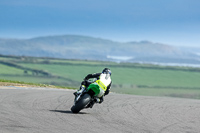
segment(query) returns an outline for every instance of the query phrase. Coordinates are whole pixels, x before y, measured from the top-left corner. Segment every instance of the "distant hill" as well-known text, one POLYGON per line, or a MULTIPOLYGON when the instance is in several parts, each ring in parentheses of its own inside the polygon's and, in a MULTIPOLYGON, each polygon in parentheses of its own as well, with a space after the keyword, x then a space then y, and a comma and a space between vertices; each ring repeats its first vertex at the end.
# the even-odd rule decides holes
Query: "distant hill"
POLYGON ((0 54, 7 55, 27 56, 44 57, 64 58, 69 59, 86 59, 91 60, 118 61, 141 62, 151 62, 172 63, 174 62, 179 63, 200 63, 195 59, 199 57, 189 50, 185 50, 168 45, 159 43, 155 43, 147 41, 135 42, 129 42, 125 43, 108 40, 104 39, 85 36, 71 35, 64 35, 62 36, 52 36, 40 37, 29 39, 0 39, 0 54))

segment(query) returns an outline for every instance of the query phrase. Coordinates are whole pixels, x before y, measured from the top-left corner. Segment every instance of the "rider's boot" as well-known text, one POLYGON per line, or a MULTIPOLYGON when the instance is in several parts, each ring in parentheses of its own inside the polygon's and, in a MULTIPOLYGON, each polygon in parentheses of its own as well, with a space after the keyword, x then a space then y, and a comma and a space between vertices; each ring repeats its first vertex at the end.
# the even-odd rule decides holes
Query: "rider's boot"
POLYGON ((77 96, 82 93, 85 89, 85 86, 83 85, 81 85, 80 89, 78 91, 74 92, 74 95, 77 96))
POLYGON ((99 98, 95 98, 95 102, 98 103, 100 102, 100 99, 99 98))

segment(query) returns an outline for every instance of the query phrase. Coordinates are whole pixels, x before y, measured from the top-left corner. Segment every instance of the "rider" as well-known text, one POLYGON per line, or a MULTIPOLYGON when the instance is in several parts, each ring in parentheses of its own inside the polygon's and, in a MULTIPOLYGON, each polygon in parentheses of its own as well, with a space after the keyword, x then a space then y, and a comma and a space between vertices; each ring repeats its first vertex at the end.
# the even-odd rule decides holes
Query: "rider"
POLYGON ((94 87, 98 87, 103 90, 104 90, 104 94, 100 95, 99 100, 98 102, 101 103, 103 102, 103 96, 107 95, 109 93, 111 86, 112 81, 111 80, 111 70, 108 68, 104 68, 102 72, 103 73, 99 73, 89 74, 85 77, 83 82, 81 84, 80 89, 76 92, 73 94, 76 96, 78 96, 83 90, 91 85, 96 86, 94 87), (95 83, 94 81, 92 82, 87 79, 91 79, 89 78, 96 78, 96 79, 95 83))

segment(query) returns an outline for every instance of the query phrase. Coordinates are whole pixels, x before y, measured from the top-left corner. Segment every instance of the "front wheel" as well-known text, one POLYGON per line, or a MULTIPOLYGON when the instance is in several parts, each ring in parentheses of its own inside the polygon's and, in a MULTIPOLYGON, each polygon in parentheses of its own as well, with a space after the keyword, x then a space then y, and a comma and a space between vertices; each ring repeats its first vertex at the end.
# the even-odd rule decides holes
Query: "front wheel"
POLYGON ((89 94, 85 94, 75 103, 76 104, 71 107, 71 111, 74 113, 77 113, 84 108, 90 103, 91 97, 89 94))

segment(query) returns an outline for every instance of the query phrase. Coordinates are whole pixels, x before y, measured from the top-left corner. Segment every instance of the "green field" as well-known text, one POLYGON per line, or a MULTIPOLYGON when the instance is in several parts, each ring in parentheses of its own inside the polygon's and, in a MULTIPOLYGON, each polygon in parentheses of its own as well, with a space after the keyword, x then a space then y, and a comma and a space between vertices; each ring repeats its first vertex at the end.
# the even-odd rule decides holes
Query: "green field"
POLYGON ((124 63, 104 62, 97 61, 77 60, 73 60, 55 59, 45 58, 17 57, 1 57, 0 61, 0 79, 14 80, 34 83, 51 84, 51 85, 64 86, 78 88, 82 80, 86 75, 90 73, 101 72, 104 67, 109 67, 112 71, 112 92, 123 93, 138 95, 161 96, 181 97, 186 98, 200 98, 200 68, 180 67, 170 67, 145 64, 124 63))

